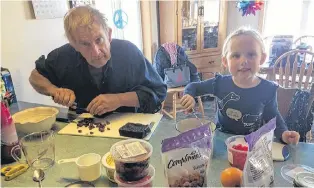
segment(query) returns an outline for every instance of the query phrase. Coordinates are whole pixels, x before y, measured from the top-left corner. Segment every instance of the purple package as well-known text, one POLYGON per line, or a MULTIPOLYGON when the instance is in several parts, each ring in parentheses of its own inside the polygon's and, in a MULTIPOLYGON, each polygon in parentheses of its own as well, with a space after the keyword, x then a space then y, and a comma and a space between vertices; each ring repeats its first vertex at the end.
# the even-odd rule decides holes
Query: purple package
POLYGON ((274 173, 272 155, 272 143, 275 127, 276 129, 276 118, 272 118, 268 123, 264 125, 256 131, 251 133, 244 137, 249 146, 249 150, 243 172, 243 186, 248 187, 269 187, 274 181, 274 173))
POLYGON ((212 143, 211 142, 211 132, 208 124, 196 128, 188 131, 187 131, 175 137, 168 138, 162 141, 162 158, 164 166, 164 170, 166 178, 168 182, 168 187, 206 187, 207 185, 208 170, 211 154, 212 143))
POLYGON ((253 147, 256 143, 264 134, 268 133, 276 128, 276 117, 272 119, 268 122, 268 123, 264 125, 256 131, 251 133, 250 134, 245 136, 245 139, 249 146, 249 151, 252 151, 253 149, 253 147))

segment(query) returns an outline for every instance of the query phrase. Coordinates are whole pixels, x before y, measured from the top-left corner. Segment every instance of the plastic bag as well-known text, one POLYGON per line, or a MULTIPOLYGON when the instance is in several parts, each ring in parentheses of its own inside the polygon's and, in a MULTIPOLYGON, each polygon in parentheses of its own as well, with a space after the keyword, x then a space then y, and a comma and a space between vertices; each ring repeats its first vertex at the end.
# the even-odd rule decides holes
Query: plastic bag
POLYGON ((165 175, 168 182, 168 187, 207 187, 207 182, 208 172, 212 149, 211 136, 211 132, 208 124, 196 128, 188 131, 187 131, 175 137, 170 138, 163 140, 162 145, 162 157, 164 168, 165 175))
POLYGON ((268 187, 273 184, 274 180, 274 170, 272 156, 272 143, 275 127, 276 129, 276 118, 274 118, 271 120, 256 131, 244 137, 249 146, 249 150, 243 172, 243 187, 268 187))

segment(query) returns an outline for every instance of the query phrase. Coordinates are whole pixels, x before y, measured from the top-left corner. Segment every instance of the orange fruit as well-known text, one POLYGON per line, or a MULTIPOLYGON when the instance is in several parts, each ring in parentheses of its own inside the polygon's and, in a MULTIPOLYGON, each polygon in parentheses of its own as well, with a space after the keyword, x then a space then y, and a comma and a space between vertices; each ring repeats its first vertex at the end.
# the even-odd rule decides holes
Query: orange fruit
POLYGON ((241 185, 242 177, 242 171, 237 168, 233 167, 229 167, 222 171, 221 176, 221 182, 224 187, 234 187, 239 186, 241 185))

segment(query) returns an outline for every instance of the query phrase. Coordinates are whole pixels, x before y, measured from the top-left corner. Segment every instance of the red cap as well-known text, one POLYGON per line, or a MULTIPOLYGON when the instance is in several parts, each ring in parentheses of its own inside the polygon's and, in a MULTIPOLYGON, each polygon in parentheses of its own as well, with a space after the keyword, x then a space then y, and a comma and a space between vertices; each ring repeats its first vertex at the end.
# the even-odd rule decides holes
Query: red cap
POLYGON ((11 116, 9 111, 8 109, 2 101, 1 104, 1 127, 3 126, 7 126, 11 124, 13 121, 12 116, 11 116))

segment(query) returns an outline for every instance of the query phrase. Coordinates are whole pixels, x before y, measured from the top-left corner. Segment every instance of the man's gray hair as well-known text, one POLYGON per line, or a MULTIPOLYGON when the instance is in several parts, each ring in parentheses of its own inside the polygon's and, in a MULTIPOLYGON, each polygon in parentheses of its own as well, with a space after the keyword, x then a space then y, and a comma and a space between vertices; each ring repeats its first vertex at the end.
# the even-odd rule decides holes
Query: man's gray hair
POLYGON ((93 24, 95 22, 101 25, 107 33, 109 29, 105 15, 103 14, 98 10, 90 6, 79 6, 71 9, 70 9, 64 17, 64 25, 65 33, 67 37, 70 42, 75 42, 75 40, 73 36, 73 31, 77 30, 77 28, 82 27, 87 27, 91 28, 93 24))

